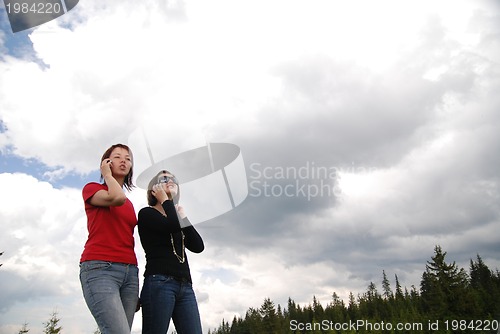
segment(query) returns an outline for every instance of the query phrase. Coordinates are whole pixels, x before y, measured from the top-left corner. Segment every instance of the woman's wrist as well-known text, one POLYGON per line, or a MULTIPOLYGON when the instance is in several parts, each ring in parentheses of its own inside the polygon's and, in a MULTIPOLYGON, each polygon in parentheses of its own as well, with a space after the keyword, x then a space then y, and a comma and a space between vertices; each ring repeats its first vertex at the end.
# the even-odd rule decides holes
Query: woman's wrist
POLYGON ((102 175, 103 179, 106 180, 114 179, 113 175, 111 173, 109 174, 102 175))

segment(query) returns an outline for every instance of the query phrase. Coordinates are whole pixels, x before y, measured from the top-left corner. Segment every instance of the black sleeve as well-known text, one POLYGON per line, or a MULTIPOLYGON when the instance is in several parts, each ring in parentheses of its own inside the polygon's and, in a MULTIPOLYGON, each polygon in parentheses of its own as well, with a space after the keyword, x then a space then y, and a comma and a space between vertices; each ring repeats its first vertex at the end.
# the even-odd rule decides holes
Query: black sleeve
POLYGON ((168 221, 174 223, 180 226, 180 224, 176 209, 173 201, 171 200, 165 200, 162 204, 162 206, 167 216, 168 221))
POLYGON ((149 207, 142 208, 139 212, 138 217, 138 222, 139 228, 144 228, 145 226, 148 230, 160 232, 166 232, 168 233, 179 232, 181 229, 179 221, 175 207, 172 200, 167 200, 162 203, 163 210, 164 209, 167 216, 162 215, 160 212, 153 208, 149 207))
POLYGON ((194 227, 189 221, 188 218, 184 218, 183 221, 183 225, 189 225, 181 230, 183 231, 183 232, 185 236, 185 245, 187 249, 194 253, 201 253, 204 249, 204 243, 201 237, 197 231, 194 227))

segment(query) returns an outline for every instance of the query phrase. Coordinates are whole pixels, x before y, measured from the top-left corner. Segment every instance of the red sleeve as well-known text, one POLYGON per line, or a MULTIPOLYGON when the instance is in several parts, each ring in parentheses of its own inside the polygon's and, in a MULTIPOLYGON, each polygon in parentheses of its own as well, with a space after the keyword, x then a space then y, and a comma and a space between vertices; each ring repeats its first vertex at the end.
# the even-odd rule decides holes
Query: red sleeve
POLYGON ((85 185, 82 191, 82 194, 84 202, 87 203, 87 202, 97 191, 102 190, 106 190, 107 186, 103 184, 101 184, 94 182, 92 182, 85 185))

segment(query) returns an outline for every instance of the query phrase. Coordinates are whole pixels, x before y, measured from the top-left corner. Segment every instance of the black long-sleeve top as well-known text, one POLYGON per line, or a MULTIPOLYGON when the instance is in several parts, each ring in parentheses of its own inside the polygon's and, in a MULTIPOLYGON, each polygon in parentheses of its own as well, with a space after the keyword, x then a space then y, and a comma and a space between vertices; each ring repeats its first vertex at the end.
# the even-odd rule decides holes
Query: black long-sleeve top
POLYGON ((202 238, 191 224, 187 218, 183 219, 184 228, 181 228, 179 220, 174 204, 172 200, 166 200, 161 204, 167 216, 165 216, 153 207, 145 207, 140 210, 138 214, 138 229, 142 247, 144 248, 146 257, 146 268, 144 276, 159 274, 173 277, 178 279, 185 280, 192 282, 186 253, 185 255, 185 262, 181 263, 174 253, 171 240, 171 235, 173 236, 176 253, 182 257, 182 237, 181 230, 185 237, 184 243, 185 248, 195 253, 201 253, 204 249, 204 244, 202 238))

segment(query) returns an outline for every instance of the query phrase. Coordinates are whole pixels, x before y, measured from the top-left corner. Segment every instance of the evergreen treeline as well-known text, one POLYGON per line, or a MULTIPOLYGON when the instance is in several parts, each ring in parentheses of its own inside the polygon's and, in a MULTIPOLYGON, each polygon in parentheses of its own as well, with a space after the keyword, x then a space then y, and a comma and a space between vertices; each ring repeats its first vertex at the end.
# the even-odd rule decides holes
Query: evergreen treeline
MULTIPOLYGON (((50 319, 45 323, 44 322, 44 327, 43 334, 60 334, 62 329, 62 328, 59 324, 60 319, 58 315, 57 311, 53 311, 53 312, 50 319)), ((29 323, 25 322, 17 333, 18 334, 24 334, 29 333, 30 329, 28 328, 28 324, 29 323)))
MULTIPOLYGON (((61 320, 58 316, 58 315, 57 311, 53 311, 53 312, 49 320, 42 325, 44 325, 43 334, 61 334, 62 332, 62 328, 59 324, 60 320, 61 320)), ((29 323, 25 322, 16 334, 25 334, 29 333, 30 329, 28 328, 28 324, 29 323)), ((99 328, 98 330, 97 328, 93 334, 100 334, 99 328)))
POLYGON ((289 298, 285 309, 266 298, 259 309, 249 308, 243 318, 234 317, 231 324, 223 319, 219 328, 209 331, 209 334, 243 334, 320 333, 476 333, 497 333, 500 319, 500 272, 490 270, 478 254, 476 260, 471 260, 468 274, 463 268, 458 268, 455 262, 449 264, 445 260, 446 254, 440 246, 436 246, 434 256, 426 264, 418 290, 413 285, 411 289, 403 288, 395 274, 395 289, 393 290, 384 270, 380 292, 372 281, 369 285, 366 292, 355 297, 351 291, 347 304, 334 293, 330 302, 324 307, 313 297, 312 304, 302 307, 289 298))
MULTIPOLYGON (((331 301, 324 307, 313 296, 313 301, 309 305, 302 307, 289 298, 285 309, 266 298, 260 308, 248 308, 244 318, 234 317, 231 324, 223 319, 218 329, 209 330, 208 334, 270 334, 293 333, 470 333, 499 333, 500 309, 500 270, 491 271, 478 254, 470 263, 469 273, 455 264, 445 262, 446 253, 437 245, 431 261, 427 261, 418 290, 415 286, 403 289, 396 274, 394 291, 385 272, 382 270, 382 289, 380 293, 372 281, 368 286, 366 292, 355 297, 351 291, 347 304, 334 292, 331 301)), ((48 322, 44 323, 44 334, 59 334, 63 331, 55 310, 48 322)), ((17 334, 29 332, 28 324, 24 323, 17 334)), ((98 328, 93 334, 99 334, 98 328)))

